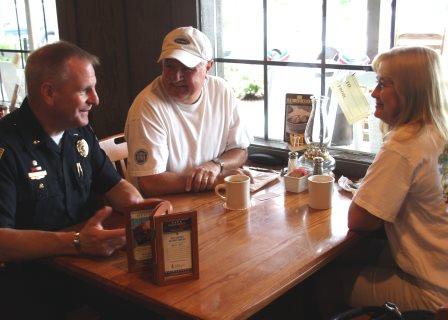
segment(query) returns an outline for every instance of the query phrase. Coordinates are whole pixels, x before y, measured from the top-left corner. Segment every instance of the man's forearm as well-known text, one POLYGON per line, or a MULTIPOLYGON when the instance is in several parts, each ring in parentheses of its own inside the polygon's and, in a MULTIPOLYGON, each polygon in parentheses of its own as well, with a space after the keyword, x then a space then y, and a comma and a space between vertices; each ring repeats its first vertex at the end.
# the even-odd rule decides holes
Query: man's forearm
MULTIPOLYGON (((191 170, 185 174, 179 174, 171 172, 164 172, 162 173, 138 178, 140 189, 145 197, 152 197, 158 195, 187 192, 195 189, 193 188, 190 190, 186 188, 188 177, 192 175, 191 172, 197 170, 207 168, 205 171, 210 170, 210 168, 216 168, 216 164, 210 160, 191 170)), ((240 168, 247 160, 247 149, 237 149, 232 149, 225 152, 218 157, 224 162, 224 170, 230 170, 240 168)), ((215 175, 220 173, 218 171, 215 175)), ((208 190, 211 188, 205 188, 208 190)))
POLYGON ((168 194, 173 193, 180 193, 185 192, 186 177, 180 174, 175 173, 171 172, 164 172, 162 173, 138 178, 139 184, 140 189, 145 197, 152 197, 158 195, 168 194))
POLYGON ((130 183, 126 180, 122 179, 119 183, 106 193, 106 197, 111 207, 119 211, 123 211, 126 208, 134 204, 140 203, 143 199, 139 191, 130 183))
POLYGON ((74 232, 54 232, 31 230, 19 230, 7 228, 0 228, 0 262, 27 260, 50 256, 68 254, 76 254, 77 251, 73 244, 74 232))
POLYGON ((239 168, 243 166, 247 159, 247 149, 243 149, 235 148, 236 149, 231 149, 225 152, 219 156, 219 160, 220 158, 224 163, 224 169, 228 170, 231 169, 235 169, 239 168))

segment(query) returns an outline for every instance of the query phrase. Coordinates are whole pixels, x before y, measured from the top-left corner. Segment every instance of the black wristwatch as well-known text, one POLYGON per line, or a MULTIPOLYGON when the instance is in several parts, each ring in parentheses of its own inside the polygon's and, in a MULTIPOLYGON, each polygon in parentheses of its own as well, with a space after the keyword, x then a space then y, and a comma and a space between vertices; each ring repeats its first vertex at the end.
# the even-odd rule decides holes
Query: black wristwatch
POLYGON ((222 160, 218 158, 213 158, 215 159, 210 160, 214 163, 218 165, 219 165, 220 169, 220 172, 221 174, 224 168, 224 161, 222 161, 222 160))

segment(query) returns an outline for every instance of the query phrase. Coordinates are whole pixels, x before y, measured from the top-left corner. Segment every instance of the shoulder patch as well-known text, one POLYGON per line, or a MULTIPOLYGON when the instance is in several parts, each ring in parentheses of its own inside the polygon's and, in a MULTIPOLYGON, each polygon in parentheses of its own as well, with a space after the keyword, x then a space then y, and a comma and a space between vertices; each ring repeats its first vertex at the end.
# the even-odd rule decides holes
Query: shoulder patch
POLYGON ((134 157, 135 160, 138 165, 144 165, 142 164, 146 163, 148 157, 148 153, 147 151, 143 149, 140 149, 135 152, 134 157))
POLYGON ((0 148, 0 159, 1 159, 5 151, 5 149, 4 148, 0 148))

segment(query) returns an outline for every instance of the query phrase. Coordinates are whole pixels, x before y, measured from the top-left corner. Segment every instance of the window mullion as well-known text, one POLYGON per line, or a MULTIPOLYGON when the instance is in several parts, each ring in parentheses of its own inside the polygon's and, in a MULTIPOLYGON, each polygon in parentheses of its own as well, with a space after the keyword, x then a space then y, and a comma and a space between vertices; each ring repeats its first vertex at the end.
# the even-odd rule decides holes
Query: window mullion
POLYGON ((44 0, 41 0, 42 8, 43 20, 44 24, 45 40, 47 44, 48 42, 48 34, 47 25, 46 16, 44 0))
POLYGON ((395 39, 395 30, 396 12, 396 0, 392 0, 391 3, 391 21, 390 40, 390 47, 391 49, 394 45, 395 39))
MULTIPOLYGON (((19 43, 20 51, 24 52, 24 49, 22 45, 22 40, 20 27, 19 18, 17 7, 17 0, 14 0, 15 12, 16 18, 17 28, 19 39, 19 43)), ((25 64, 24 58, 22 54, 21 55, 21 63, 23 67, 25 64)), ((28 48, 25 48, 25 50, 28 50, 28 48)))
POLYGON ((268 98, 269 94, 268 87, 268 76, 267 71, 268 73, 267 58, 267 0, 263 0, 263 51, 264 49, 263 58, 263 72, 264 94, 264 137, 267 141, 269 138, 268 125, 269 121, 269 117, 268 98))
POLYGON ((327 4, 327 0, 323 0, 322 3, 322 42, 321 65, 320 70, 321 76, 320 74, 321 82, 321 95, 325 95, 325 72, 326 66, 325 68, 326 47, 326 24, 327 4))

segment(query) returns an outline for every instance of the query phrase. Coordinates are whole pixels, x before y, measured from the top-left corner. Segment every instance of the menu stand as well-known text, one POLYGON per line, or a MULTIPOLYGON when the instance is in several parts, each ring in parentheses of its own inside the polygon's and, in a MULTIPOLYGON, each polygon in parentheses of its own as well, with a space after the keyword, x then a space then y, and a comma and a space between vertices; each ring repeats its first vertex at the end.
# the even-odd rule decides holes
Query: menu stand
POLYGON ((126 213, 126 229, 128 268, 129 272, 142 271, 150 271, 154 282, 159 285, 195 279, 199 278, 197 215, 197 211, 190 211, 174 213, 170 202, 159 199, 145 199, 142 203, 132 206, 126 213))
POLYGON ((199 278, 198 238, 197 225, 197 211, 186 211, 183 212, 154 216, 155 228, 155 241, 154 248, 155 256, 153 261, 154 265, 154 274, 153 278, 156 284, 161 285, 195 279, 199 278))

